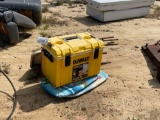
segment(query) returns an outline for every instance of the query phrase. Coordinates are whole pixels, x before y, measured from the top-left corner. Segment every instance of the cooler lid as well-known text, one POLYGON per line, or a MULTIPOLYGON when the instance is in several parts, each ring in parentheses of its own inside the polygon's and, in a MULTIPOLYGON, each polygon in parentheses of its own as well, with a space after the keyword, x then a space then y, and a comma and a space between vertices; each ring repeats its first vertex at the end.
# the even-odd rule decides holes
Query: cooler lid
POLYGON ((92 37, 91 36, 90 34, 86 32, 86 33, 73 34, 71 35, 59 36, 51 38, 48 39, 48 45, 43 45, 43 49, 44 48, 51 52, 54 57, 63 57, 67 55, 71 55, 71 56, 76 54, 79 55, 77 54, 82 54, 87 52, 91 52, 95 50, 97 48, 103 48, 104 46, 104 45, 103 41, 96 39, 92 37))

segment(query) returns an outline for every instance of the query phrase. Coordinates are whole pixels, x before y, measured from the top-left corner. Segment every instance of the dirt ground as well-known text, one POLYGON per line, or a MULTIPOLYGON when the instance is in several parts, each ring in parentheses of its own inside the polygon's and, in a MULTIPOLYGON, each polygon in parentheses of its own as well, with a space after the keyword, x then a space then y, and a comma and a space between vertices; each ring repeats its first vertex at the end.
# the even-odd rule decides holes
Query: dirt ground
MULTIPOLYGON (((70 6, 66 4, 60 6, 56 6, 43 2, 43 7, 48 7, 49 11, 44 13, 42 18, 51 16, 61 22, 56 22, 48 25, 44 24, 37 27, 36 29, 27 31, 27 33, 31 33, 33 35, 14 46, 8 45, 0 51, 0 62, 1 66, 6 66, 7 71, 9 71, 8 76, 12 81, 17 91, 17 106, 12 118, 14 120, 30 119, 35 120, 160 120, 160 84, 156 78, 156 68, 146 55, 141 52, 141 46, 147 43, 153 44, 160 39, 160 20, 157 18, 151 18, 150 16, 128 20, 113 22, 102 23, 86 15, 85 9, 85 5, 81 4, 74 4, 70 6), (55 98, 49 94, 40 86, 40 82, 43 78, 39 71, 30 69, 30 58, 32 51, 40 48, 40 45, 36 41, 39 36, 52 36, 70 34, 81 32, 89 32, 97 37, 102 37, 113 36, 119 40, 115 42, 119 45, 105 47, 104 51, 108 53, 103 55, 103 61, 111 62, 110 64, 102 65, 101 69, 107 73, 108 73, 109 77, 105 83, 88 93, 75 99, 59 99, 55 98)), ((5 120, 11 111, 12 107, 12 101, 8 95, 13 95, 13 91, 8 81, 0 74, 1 85, 0 83, 0 120, 5 120)))

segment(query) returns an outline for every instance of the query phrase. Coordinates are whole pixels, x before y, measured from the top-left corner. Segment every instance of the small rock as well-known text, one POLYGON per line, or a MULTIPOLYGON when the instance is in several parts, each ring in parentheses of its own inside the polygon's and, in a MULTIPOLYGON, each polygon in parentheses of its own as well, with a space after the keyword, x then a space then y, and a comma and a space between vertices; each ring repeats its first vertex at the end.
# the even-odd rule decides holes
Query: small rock
POLYGON ((139 48, 139 46, 135 46, 135 48, 139 48))
POLYGON ((87 109, 84 107, 82 107, 81 110, 84 111, 87 109))
POLYGON ((135 25, 139 25, 139 23, 135 23, 135 25))

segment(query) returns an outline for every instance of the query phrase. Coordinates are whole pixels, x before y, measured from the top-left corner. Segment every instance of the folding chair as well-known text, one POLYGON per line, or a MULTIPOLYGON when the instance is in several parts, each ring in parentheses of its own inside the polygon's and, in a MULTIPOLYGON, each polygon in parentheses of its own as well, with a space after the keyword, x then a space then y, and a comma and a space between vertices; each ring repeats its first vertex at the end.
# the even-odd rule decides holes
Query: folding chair
POLYGON ((15 11, 26 16, 31 19, 37 24, 39 24, 41 20, 42 14, 42 5, 41 0, 0 0, 0 7, 8 8, 9 9, 13 11, 15 11))
POLYGON ((17 44, 15 43, 19 42, 19 36, 18 27, 16 26, 20 26, 33 29, 34 28, 36 28, 36 24, 30 19, 29 18, 18 13, 7 9, 8 8, 0 8, 0 44, 2 48, 3 46, 3 42, 9 42, 11 44, 17 44))

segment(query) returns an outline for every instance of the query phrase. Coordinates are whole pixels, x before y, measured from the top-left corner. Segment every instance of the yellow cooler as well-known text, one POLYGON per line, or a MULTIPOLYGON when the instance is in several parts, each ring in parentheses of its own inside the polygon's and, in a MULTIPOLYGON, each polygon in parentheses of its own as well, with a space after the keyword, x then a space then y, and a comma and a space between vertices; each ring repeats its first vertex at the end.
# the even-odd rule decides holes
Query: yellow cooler
POLYGON ((87 77, 93 76, 99 73, 100 72, 100 68, 103 50, 104 46, 105 48, 104 42, 98 39, 93 37, 90 33, 84 32, 86 33, 81 33, 69 35, 53 37, 48 39, 48 44, 43 44, 42 47, 42 71, 43 73, 46 77, 55 87, 59 87, 76 81, 81 80, 87 77))

